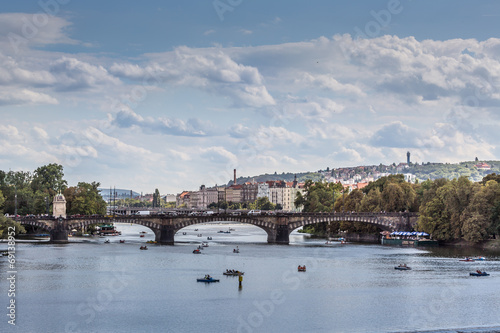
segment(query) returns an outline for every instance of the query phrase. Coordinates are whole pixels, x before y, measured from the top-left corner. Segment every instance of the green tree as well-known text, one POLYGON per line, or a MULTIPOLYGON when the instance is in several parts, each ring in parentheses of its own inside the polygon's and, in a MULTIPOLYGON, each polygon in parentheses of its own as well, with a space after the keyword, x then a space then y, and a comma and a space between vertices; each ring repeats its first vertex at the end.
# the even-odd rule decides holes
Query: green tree
POLYGON ((381 194, 379 188, 373 188, 367 195, 363 197, 358 208, 358 211, 363 212, 379 212, 382 210, 381 207, 381 194))
POLYGON ((275 209, 275 205, 274 204, 270 202, 268 197, 261 197, 257 199, 255 203, 255 209, 268 210, 273 210, 275 209))
POLYGON ((5 196, 4 198, 2 191, 0 189, 0 213, 3 213, 3 208, 5 200, 5 196))
POLYGON ((62 192, 67 186, 67 182, 62 178, 64 177, 63 166, 55 163, 39 167, 34 171, 33 178, 31 183, 31 187, 34 192, 38 191, 47 192, 52 197, 59 192, 62 192))
POLYGON ((153 200, 152 204, 153 208, 156 207, 161 207, 161 197, 158 189, 155 189, 155 191, 153 195, 153 200))
POLYGON ((10 232, 13 231, 15 232, 15 236, 26 233, 25 229, 20 223, 13 220, 2 215, 0 215, 0 230, 1 238, 5 239, 8 238, 10 232))
POLYGON ((106 212, 106 203, 100 194, 98 188, 101 184, 98 182, 87 183, 85 182, 79 182, 76 188, 68 188, 63 192, 67 201, 67 212, 70 216, 74 214, 91 215, 95 214, 104 215, 106 212))

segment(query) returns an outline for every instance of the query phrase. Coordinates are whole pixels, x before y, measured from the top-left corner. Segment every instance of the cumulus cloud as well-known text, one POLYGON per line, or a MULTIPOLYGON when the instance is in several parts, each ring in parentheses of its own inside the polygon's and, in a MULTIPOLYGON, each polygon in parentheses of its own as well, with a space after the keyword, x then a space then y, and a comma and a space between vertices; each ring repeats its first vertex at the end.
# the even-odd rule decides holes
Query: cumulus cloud
POLYGON ((389 124, 385 125, 377 131, 375 132, 370 141, 371 144, 375 146, 391 147, 404 148, 412 148, 420 146, 419 139, 419 132, 405 125, 401 121, 396 121, 389 124))
POLYGON ((120 80, 112 76, 108 72, 103 66, 90 64, 72 57, 63 57, 53 62, 50 69, 50 72, 57 77, 57 88, 63 90, 75 90, 92 88, 96 88, 99 86, 104 86, 109 84, 114 85, 120 85, 120 80))
POLYGON ((37 92, 27 89, 21 89, 19 90, 10 88, 6 88, 5 90, 0 91, 0 106, 12 105, 35 104, 58 104, 58 100, 46 94, 37 92))
POLYGON ((68 37, 66 32, 68 27, 71 26, 71 22, 63 18, 56 16, 50 16, 43 13, 28 14, 26 13, 0 13, 0 43, 4 44, 4 51, 10 53, 16 53, 31 46, 54 44, 76 44, 80 42, 68 37))
POLYGON ((129 128, 135 126, 147 133, 159 133, 167 135, 184 136, 208 136, 216 134, 210 122, 194 118, 192 118, 186 121, 176 118, 160 117, 157 118, 149 117, 144 118, 133 111, 125 108, 115 114, 111 121, 112 124, 121 128, 129 128))
POLYGON ((200 156, 214 163, 221 163, 225 164, 229 162, 230 163, 236 163, 237 159, 235 155, 224 148, 219 146, 211 146, 213 147, 201 148, 200 149, 200 156))
POLYGON ((152 64, 140 68, 128 65, 112 65, 111 72, 136 80, 147 75, 154 75, 159 82, 192 87, 206 91, 213 94, 230 98, 234 107, 260 107, 272 105, 276 103, 263 82, 263 78, 256 67, 240 64, 233 60, 224 50, 219 48, 197 49, 185 47, 178 47, 172 52, 157 54, 149 54, 152 64))

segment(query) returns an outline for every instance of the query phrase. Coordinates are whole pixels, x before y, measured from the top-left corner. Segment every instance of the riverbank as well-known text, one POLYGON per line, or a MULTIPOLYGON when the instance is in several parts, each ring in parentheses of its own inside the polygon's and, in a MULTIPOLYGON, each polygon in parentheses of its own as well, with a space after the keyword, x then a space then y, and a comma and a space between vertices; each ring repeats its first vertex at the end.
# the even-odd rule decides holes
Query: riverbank
POLYGON ((475 248, 487 250, 500 250, 500 239, 493 239, 495 240, 490 240, 478 243, 473 243, 462 240, 460 241, 442 243, 441 245, 445 246, 454 247, 475 248))

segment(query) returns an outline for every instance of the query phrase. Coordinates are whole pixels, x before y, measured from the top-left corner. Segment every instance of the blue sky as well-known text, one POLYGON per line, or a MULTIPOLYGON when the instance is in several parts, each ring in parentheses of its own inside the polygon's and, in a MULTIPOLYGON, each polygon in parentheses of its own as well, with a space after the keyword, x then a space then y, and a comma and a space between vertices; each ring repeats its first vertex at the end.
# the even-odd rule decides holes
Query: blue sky
POLYGON ((500 51, 499 26, 500 4, 496 1, 272 1, 225 0, 205 1, 77 1, 64 0, 26 1, 5 2, 0 5, 0 162, 3 170, 31 170, 48 163, 62 163, 70 186, 82 181, 100 181, 103 187, 131 188, 137 191, 171 193, 224 183, 231 179, 234 167, 242 177, 263 173, 315 171, 319 169, 406 161, 406 150, 411 152, 413 162, 455 162, 477 158, 484 160, 499 159, 500 51))

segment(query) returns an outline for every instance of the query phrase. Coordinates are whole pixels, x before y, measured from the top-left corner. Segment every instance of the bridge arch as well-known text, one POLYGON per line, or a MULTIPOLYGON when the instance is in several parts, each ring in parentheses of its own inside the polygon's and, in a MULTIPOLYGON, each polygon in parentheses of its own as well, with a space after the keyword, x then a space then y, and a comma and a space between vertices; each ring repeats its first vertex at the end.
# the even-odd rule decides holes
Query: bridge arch
POLYGON ((289 234, 297 228, 311 224, 338 221, 343 221, 367 223, 375 225, 384 230, 400 230, 416 223, 418 213, 336 213, 289 213, 274 215, 242 215, 218 214, 203 216, 161 216, 157 215, 145 216, 121 216, 113 218, 103 217, 90 217, 62 219, 46 218, 27 218, 19 221, 23 224, 30 224, 51 232, 51 241, 68 242, 67 233, 73 228, 79 228, 86 227, 91 224, 106 224, 118 222, 138 224, 150 228, 155 234, 155 240, 161 244, 173 244, 176 231, 185 227, 198 224, 218 221, 237 222, 254 225, 266 231, 268 238, 268 243, 289 244, 289 234))

